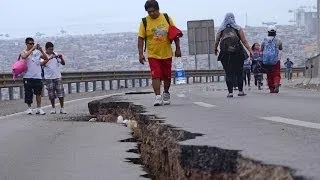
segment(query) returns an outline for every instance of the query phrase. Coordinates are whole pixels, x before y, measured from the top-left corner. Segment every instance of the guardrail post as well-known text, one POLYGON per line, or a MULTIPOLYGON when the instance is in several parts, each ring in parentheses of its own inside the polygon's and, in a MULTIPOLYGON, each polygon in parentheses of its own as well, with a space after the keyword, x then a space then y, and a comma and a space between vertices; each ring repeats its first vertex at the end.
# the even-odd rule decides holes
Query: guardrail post
POLYGON ((146 80, 146 86, 149 86, 149 79, 148 78, 144 79, 146 80))
POLYGON ((111 80, 109 80, 109 89, 112 90, 113 90, 113 81, 111 80))
POLYGON ((120 89, 121 87, 121 85, 120 80, 117 80, 117 89, 120 89))
POLYGON ((79 93, 80 91, 80 82, 76 82, 76 92, 79 93))
POLYGON ((14 98, 14 96, 13 87, 9 87, 8 89, 9 93, 9 100, 13 100, 14 98))
POLYGON ((142 83, 143 85, 142 80, 140 77, 139 82, 139 87, 142 87, 142 83))
POLYGON ((195 83, 196 79, 196 77, 193 77, 193 82, 191 83, 195 83))
POLYGON ((215 82, 215 76, 210 77, 212 78, 211 81, 211 82, 215 82))
POLYGON ((71 94, 72 92, 72 84, 70 83, 68 83, 68 94, 71 94))
POLYGON ((217 76, 217 81, 220 82, 220 76, 217 76))
POLYGON ((24 88, 25 87, 21 86, 19 88, 20 99, 23 99, 24 97, 24 88))
POLYGON ((103 81, 105 80, 101 81, 102 90, 105 90, 105 81, 103 81))
POLYGON ((132 79, 132 86, 134 89, 135 85, 135 79, 132 79))
POLYGON ((189 81, 189 77, 186 77, 187 81, 187 84, 191 83, 189 81))
POLYGON ((128 88, 128 79, 125 79, 125 88, 128 88))
POLYGON ((93 91, 96 91, 97 87, 96 89, 96 81, 93 81, 93 91))
POLYGON ((85 82, 85 92, 88 92, 89 90, 89 82, 85 82))
POLYGON ((202 76, 198 77, 200 78, 200 83, 202 83, 202 76))
POLYGON ((206 77, 206 83, 210 82, 209 81, 209 77, 207 75, 206 77))
POLYGON ((2 100, 2 88, 0 88, 0 100, 2 100))

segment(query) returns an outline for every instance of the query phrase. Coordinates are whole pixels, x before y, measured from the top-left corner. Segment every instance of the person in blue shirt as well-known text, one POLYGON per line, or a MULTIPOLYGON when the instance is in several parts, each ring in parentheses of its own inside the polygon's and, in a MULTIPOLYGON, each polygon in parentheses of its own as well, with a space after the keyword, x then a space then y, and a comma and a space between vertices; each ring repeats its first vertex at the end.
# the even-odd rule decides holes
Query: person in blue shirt
POLYGON ((291 80, 292 78, 292 68, 294 64, 288 57, 287 60, 284 64, 285 68, 286 66, 286 71, 285 75, 288 80, 291 80))

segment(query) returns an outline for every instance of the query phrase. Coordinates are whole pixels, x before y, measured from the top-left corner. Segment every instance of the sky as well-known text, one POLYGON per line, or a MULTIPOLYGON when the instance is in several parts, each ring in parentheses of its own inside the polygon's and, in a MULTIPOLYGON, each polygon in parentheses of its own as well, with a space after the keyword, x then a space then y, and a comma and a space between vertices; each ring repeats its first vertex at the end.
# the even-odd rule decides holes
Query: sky
MULTIPOLYGON (((34 36, 37 31, 49 35, 59 35, 62 28, 69 34, 84 34, 103 33, 126 32, 136 32, 142 17, 146 15, 144 8, 145 0, 92 0, 88 1, 84 0, 56 0, 52 1, 40 0, 30 0, 26 1, 18 0, 0 0, 0 34, 10 34, 11 37, 19 37, 34 36)), ((234 12, 237 23, 242 26, 246 25, 246 13, 248 25, 255 26, 262 26, 261 22, 275 21, 279 24, 290 24, 288 21, 293 19, 293 14, 288 12, 291 9, 296 9, 303 5, 312 7, 316 5, 316 0, 268 0, 267 4, 265 0, 167 0, 158 0, 160 7, 160 11, 168 13, 174 20, 177 26, 185 30, 187 29, 187 21, 192 20, 213 19, 216 26, 220 25, 224 17, 227 12, 234 12)))

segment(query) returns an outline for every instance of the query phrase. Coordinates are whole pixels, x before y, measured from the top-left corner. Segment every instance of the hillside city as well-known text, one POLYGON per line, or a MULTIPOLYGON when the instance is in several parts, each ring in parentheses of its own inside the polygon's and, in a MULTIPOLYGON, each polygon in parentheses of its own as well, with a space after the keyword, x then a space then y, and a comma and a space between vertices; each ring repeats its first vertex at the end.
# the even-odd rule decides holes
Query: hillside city
MULTIPOLYGON (((147 70, 150 68, 146 65, 142 65, 138 62, 137 47, 137 33, 114 33, 112 34, 99 34, 77 35, 72 35, 64 34, 60 36, 48 37, 41 37, 35 38, 36 42, 41 44, 43 48, 46 42, 50 41, 54 43, 56 52, 64 54, 67 62, 66 66, 62 67, 62 71, 68 72, 75 71, 112 71, 135 70, 147 70)), ((316 55, 316 35, 310 34, 306 28, 286 25, 287 26, 277 26, 277 36, 283 41, 284 49, 282 53, 282 61, 289 57, 294 63, 295 67, 303 66, 306 59, 316 55)), ((13 39, 3 38, 0 41, 0 72, 10 72, 12 63, 17 59, 19 52, 25 47, 24 38, 13 39)), ((267 27, 247 27, 244 28, 246 36, 251 46, 255 42, 261 42, 267 33, 267 27)), ((185 69, 195 69, 195 60, 194 56, 189 56, 188 47, 188 36, 186 31, 181 40, 181 45, 183 56, 182 60, 184 61, 185 69)), ((198 69, 208 69, 208 55, 198 55, 198 69)), ((216 61, 216 56, 211 54, 211 59, 212 69, 221 69, 221 64, 216 61)), ((215 30, 219 29, 216 26, 215 30)))

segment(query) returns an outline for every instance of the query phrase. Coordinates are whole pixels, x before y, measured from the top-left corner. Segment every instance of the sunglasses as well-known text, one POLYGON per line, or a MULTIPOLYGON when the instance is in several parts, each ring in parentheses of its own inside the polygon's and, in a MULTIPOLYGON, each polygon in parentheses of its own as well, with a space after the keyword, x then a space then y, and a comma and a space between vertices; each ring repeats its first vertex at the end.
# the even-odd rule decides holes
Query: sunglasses
POLYGON ((29 45, 34 45, 36 43, 25 43, 29 45))

